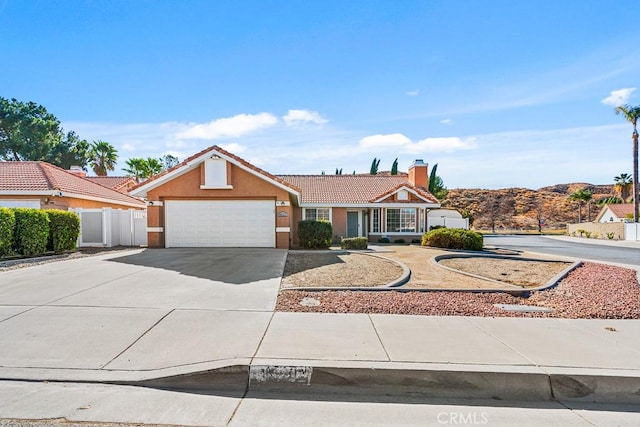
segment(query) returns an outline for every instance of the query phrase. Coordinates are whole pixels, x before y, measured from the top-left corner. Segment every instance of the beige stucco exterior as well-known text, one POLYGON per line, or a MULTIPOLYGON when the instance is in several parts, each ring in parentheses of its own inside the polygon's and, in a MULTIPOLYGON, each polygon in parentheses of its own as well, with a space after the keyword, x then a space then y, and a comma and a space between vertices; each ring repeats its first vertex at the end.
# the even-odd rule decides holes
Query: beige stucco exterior
POLYGON ((164 216, 164 203, 168 200, 273 200, 276 206, 275 219, 276 234, 275 239, 277 248, 288 249, 291 244, 291 229, 293 210, 290 193, 265 179, 228 162, 227 167, 227 183, 233 188, 225 189, 202 189, 200 185, 204 185, 204 162, 198 167, 164 183, 148 191, 147 198, 149 202, 148 211, 148 247, 164 247, 164 229, 165 225, 164 216), (276 202, 284 202, 282 206, 276 202))

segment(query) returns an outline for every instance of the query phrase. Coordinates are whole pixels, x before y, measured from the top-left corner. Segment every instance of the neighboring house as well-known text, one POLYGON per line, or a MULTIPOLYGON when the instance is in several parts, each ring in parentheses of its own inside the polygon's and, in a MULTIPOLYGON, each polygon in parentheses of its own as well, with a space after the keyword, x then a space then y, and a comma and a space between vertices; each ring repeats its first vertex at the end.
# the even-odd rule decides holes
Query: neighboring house
POLYGON ((623 222, 633 217, 633 211, 634 205, 631 203, 627 203, 623 204, 608 204, 603 207, 596 217, 595 222, 603 223, 612 222, 623 222))
POLYGON ((22 207, 56 209, 66 210, 70 208, 99 208, 108 207, 116 209, 146 209, 145 203, 138 199, 90 181, 78 175, 76 171, 67 171, 51 164, 39 161, 12 161, 8 162, 0 162, 0 206, 9 207, 22 207))
POLYGON ((298 245, 297 224, 302 219, 324 219, 332 222, 335 241, 343 237, 363 236, 374 242, 384 236, 389 237, 391 241, 402 238, 409 242, 420 237, 427 228, 427 210, 440 207, 438 200, 426 190, 428 176, 427 165, 420 160, 415 161, 407 175, 273 175, 214 145, 189 158, 172 168, 132 188, 130 194, 148 199, 148 243, 150 247, 268 247, 287 248, 298 245))
POLYGON ((85 178, 90 181, 123 193, 127 194, 131 188, 137 184, 135 180, 131 177, 125 176, 91 176, 85 178))

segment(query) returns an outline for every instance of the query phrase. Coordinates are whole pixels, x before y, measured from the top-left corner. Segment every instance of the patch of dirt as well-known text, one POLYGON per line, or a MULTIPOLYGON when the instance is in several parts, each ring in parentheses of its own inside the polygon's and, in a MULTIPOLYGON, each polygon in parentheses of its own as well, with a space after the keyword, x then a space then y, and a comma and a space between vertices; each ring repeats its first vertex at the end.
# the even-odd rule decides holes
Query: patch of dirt
POLYGON ((335 252, 297 252, 291 251, 288 255, 281 284, 282 288, 301 287, 375 287, 385 285, 399 278, 404 271, 400 266, 393 262, 376 256, 363 254, 335 252))
POLYGON ((544 284, 571 265, 572 263, 556 261, 532 261, 508 259, 501 259, 482 257, 471 257, 469 258, 457 258, 440 260, 440 264, 454 269, 500 281, 509 283, 525 287, 536 287, 544 284))

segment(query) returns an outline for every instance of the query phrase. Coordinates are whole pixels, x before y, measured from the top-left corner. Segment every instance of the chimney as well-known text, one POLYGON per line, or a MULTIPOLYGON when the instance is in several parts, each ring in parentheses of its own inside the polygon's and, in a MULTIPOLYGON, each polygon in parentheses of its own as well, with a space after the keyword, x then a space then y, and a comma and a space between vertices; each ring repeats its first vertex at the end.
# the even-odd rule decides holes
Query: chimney
POLYGON ((416 187, 428 188, 428 164, 424 163, 423 159, 416 159, 409 168, 408 173, 408 179, 410 183, 416 187))
POLYGON ((86 172, 79 166, 70 166, 70 168, 68 172, 75 175, 83 178, 86 177, 86 172))

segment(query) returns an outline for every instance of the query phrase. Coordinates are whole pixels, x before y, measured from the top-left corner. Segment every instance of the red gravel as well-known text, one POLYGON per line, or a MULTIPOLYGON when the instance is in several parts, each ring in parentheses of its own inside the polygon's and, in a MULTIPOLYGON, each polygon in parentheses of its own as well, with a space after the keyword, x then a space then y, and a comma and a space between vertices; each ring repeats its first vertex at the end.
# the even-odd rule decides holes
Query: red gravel
POLYGON ((570 318, 640 319, 640 287, 637 280, 636 271, 603 264, 586 263, 571 273, 554 289, 532 293, 529 298, 517 297, 501 293, 432 292, 362 291, 293 291, 283 290, 279 293, 276 310, 283 311, 341 313, 371 313, 429 315, 452 315, 498 317, 547 317, 570 318), (542 306, 554 309, 553 313, 522 313, 508 312, 493 306, 493 304, 513 304, 542 306), (300 301, 305 297, 319 300, 321 305, 309 307, 300 305, 300 301))

